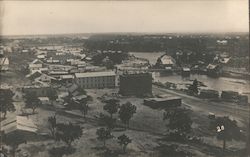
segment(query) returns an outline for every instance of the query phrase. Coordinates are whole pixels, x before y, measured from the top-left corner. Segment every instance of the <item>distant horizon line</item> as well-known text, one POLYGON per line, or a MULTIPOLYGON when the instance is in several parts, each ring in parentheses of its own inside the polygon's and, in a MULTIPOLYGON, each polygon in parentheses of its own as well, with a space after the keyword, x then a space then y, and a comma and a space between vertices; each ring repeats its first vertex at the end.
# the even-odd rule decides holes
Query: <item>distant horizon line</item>
POLYGON ((43 33, 39 34, 19 34, 1 35, 0 33, 0 37, 12 37, 19 36, 17 37, 26 36, 50 36, 67 35, 72 35, 89 34, 87 35, 96 34, 132 34, 149 35, 153 35, 176 34, 183 34, 187 35, 188 34, 193 35, 191 34, 198 35, 214 35, 219 34, 217 35, 226 34, 249 34, 249 31, 240 31, 238 32, 94 32, 76 33, 61 33, 47 34, 43 33))

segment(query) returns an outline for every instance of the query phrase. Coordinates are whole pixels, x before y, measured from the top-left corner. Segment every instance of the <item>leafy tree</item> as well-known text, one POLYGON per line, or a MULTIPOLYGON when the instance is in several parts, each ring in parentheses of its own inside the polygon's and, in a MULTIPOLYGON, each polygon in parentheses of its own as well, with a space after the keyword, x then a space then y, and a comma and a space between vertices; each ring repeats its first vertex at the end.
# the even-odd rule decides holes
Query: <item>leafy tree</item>
POLYGON ((113 114, 117 113, 117 112, 119 108, 119 100, 115 99, 109 99, 111 100, 107 100, 105 105, 104 105, 103 109, 109 113, 111 118, 113 117, 113 114))
POLYGON ((55 90, 51 89, 48 93, 48 98, 52 101, 52 105, 53 103, 58 97, 57 92, 55 90))
POLYGON ((14 112, 15 111, 15 107, 13 103, 12 96, 13 98, 14 94, 11 90, 8 90, 0 89, 0 106, 1 104, 0 112, 4 113, 3 114, 3 118, 5 119, 8 111, 10 112, 14 112))
POLYGON ((168 128, 179 135, 184 135, 184 136, 188 133, 190 133, 191 129, 192 121, 186 109, 181 108, 177 108, 175 109, 166 111, 164 114, 163 120, 169 120, 169 124, 166 126, 170 127, 168 128))
POLYGON ((105 128, 99 128, 98 130, 97 128, 96 134, 98 137, 97 138, 98 140, 103 142, 103 145, 105 148, 106 144, 106 140, 107 140, 113 137, 111 134, 110 130, 105 128))
POLYGON ((11 152, 12 152, 13 157, 15 157, 15 154, 17 149, 20 144, 25 143, 26 143, 26 141, 23 135, 22 137, 20 134, 9 134, 1 133, 1 142, 3 142, 4 143, 12 148, 11 152))
POLYGON ((216 118, 210 121, 210 128, 217 133, 217 139, 223 141, 223 150, 225 150, 226 146, 226 141, 232 141, 233 139, 236 140, 240 140, 244 137, 243 136, 241 132, 240 129, 237 125, 237 122, 234 120, 229 119, 229 117, 216 117, 216 118))
POLYGON ((72 101, 71 106, 73 105, 73 109, 74 107, 74 103, 76 108, 76 109, 80 110, 80 111, 84 116, 85 119, 86 117, 86 116, 89 110, 89 107, 87 103, 89 99, 88 97, 83 99, 82 99, 79 101, 72 101))
POLYGON ((27 93, 25 95, 25 103, 26 103, 25 107, 27 108, 31 108, 32 110, 33 115, 35 113, 35 109, 39 106, 40 102, 40 101, 36 95, 37 94, 35 94, 31 92, 27 93))
POLYGON ((77 88, 77 91, 82 94, 86 95, 87 93, 84 88, 79 88, 81 87, 77 88))
POLYGON ((131 104, 132 103, 128 102, 124 104, 120 107, 119 113, 119 117, 124 124, 128 127, 129 127, 129 122, 131 118, 132 118, 134 113, 136 113, 136 106, 131 104))
POLYGON ((114 62, 111 60, 110 60, 108 56, 102 60, 104 66, 108 69, 113 69, 114 67, 114 62))
POLYGON ((105 126, 110 130, 111 130, 115 127, 116 121, 116 119, 115 118, 111 118, 110 116, 105 115, 101 113, 99 117, 99 121, 100 125, 104 125, 105 126))
POLYGON ((54 139, 55 138, 56 128, 57 125, 56 120, 56 115, 53 116, 49 117, 48 116, 49 129, 51 133, 51 135, 54 139))
POLYGON ((79 103, 79 110, 81 111, 84 116, 85 119, 88 112, 89 108, 88 104, 84 103, 79 103))
POLYGON ((198 82, 196 78, 193 82, 194 83, 190 86, 189 87, 188 89, 193 93, 196 94, 198 94, 198 82))
POLYGON ((68 148, 70 148, 73 141, 80 138, 82 135, 82 130, 80 126, 78 125, 73 125, 72 123, 66 124, 62 123, 58 123, 56 126, 56 140, 60 140, 64 142, 68 145, 68 148))
POLYGON ((132 141, 129 137, 124 134, 118 137, 118 142, 122 147, 124 154, 126 152, 126 148, 128 144, 132 142, 132 141))
POLYGON ((69 95, 63 98, 65 104, 66 103, 69 105, 65 106, 69 109, 79 109, 79 103, 75 103, 77 102, 73 100, 73 96, 70 92, 69 95))
POLYGON ((62 99, 66 102, 70 102, 74 100, 72 100, 73 95, 70 93, 65 97, 62 99))

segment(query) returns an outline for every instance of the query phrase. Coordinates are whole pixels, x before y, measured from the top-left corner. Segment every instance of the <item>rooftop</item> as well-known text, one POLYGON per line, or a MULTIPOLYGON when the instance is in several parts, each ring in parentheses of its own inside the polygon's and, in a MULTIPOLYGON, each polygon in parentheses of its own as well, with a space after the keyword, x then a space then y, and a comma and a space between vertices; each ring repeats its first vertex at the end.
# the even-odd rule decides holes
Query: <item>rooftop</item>
POLYGON ((43 62, 41 60, 37 59, 33 60, 30 64, 43 64, 43 62))
POLYGON ((218 65, 210 64, 207 66, 207 69, 215 69, 217 66, 218 65))
POLYGON ((60 78, 63 79, 73 79, 75 77, 72 75, 61 75, 60 78))
POLYGON ((139 76, 143 77, 148 76, 152 76, 152 74, 147 72, 133 72, 135 71, 131 72, 127 71, 129 72, 126 72, 119 76, 124 77, 141 77, 139 76))
POLYGON ((114 71, 107 71, 105 72, 94 72, 80 73, 75 73, 76 78, 93 77, 97 77, 108 76, 115 76, 116 75, 114 71))
POLYGON ((0 58, 0 65, 9 65, 9 59, 6 57, 2 57, 4 58, 0 58))
POLYGON ((38 128, 37 127, 33 122, 32 120, 26 117, 22 116, 15 116, 17 117, 12 117, 1 122, 1 131, 5 131, 3 132, 8 133, 18 130, 19 130, 31 132, 37 132, 38 128))
POLYGON ((49 72, 50 75, 54 75, 52 74, 57 75, 63 74, 61 75, 65 74, 69 74, 68 73, 67 71, 53 71, 49 72))
POLYGON ((170 65, 174 64, 175 61, 174 60, 171 56, 165 55, 161 57, 161 60, 162 64, 166 65, 170 65))
POLYGON ((180 97, 172 96, 168 97, 160 98, 148 98, 144 100, 147 101, 155 101, 159 102, 172 100, 176 100, 179 99, 177 100, 182 99, 180 97))
POLYGON ((190 68, 184 68, 181 70, 186 71, 190 71, 190 68))

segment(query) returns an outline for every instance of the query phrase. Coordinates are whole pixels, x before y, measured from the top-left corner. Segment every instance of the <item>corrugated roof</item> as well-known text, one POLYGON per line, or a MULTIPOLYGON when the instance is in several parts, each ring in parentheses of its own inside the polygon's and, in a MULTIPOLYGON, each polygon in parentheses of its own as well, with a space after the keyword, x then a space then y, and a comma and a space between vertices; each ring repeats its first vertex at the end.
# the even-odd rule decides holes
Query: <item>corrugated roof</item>
POLYGON ((115 76, 116 75, 114 71, 107 71, 105 72, 95 72, 81 73, 75 73, 76 78, 93 77, 97 77, 106 76, 115 76))

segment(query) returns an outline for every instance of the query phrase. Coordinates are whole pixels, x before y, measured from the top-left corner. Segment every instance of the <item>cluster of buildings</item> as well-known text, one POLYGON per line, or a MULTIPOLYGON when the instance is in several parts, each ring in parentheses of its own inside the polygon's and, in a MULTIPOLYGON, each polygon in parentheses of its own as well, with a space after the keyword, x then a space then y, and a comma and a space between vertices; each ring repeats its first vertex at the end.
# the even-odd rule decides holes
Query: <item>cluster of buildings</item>
POLYGON ((181 73, 184 76, 189 76, 191 72, 194 73, 205 74, 209 76, 220 76, 221 73, 222 75, 223 67, 223 66, 227 64, 231 59, 231 57, 225 52, 216 52, 205 54, 205 53, 198 55, 197 53, 190 51, 185 52, 181 51, 177 51, 174 55, 170 56, 172 55, 165 54, 159 57, 156 62, 155 67, 156 68, 162 69, 161 73, 164 74, 172 74, 173 72, 177 73, 181 73))
MULTIPOLYGON (((104 66, 94 66, 91 62, 91 58, 86 56, 81 50, 75 49, 61 49, 57 50, 53 49, 38 49, 36 53, 36 59, 29 63, 27 67, 29 72, 30 73, 25 76, 31 80, 32 80, 32 85, 27 86, 23 87, 23 91, 27 92, 27 91, 36 93, 40 97, 47 97, 49 92, 56 89, 58 95, 68 95, 69 91, 67 91, 67 88, 61 88, 75 85, 79 88, 86 89, 95 89, 112 88, 119 87, 119 94, 127 96, 130 95, 141 96, 152 95, 152 74, 147 72, 129 72, 121 70, 120 71, 117 67, 115 71, 111 70, 107 70, 104 66), (69 62, 70 60, 70 64, 64 64, 69 62), (68 94, 62 94, 66 92, 68 94), (53 60, 53 62, 49 61, 53 60)), ((147 64, 143 60, 141 65, 147 64)), ((133 66, 129 62, 129 67, 133 66)), ((73 95, 76 96, 81 96, 79 95, 73 95)))
MULTIPOLYGON (((71 51, 71 49, 47 50, 39 49, 36 54, 37 58, 31 62, 28 66, 30 72, 26 77, 30 78, 34 83, 34 85, 22 88, 25 91, 30 91, 36 93, 39 97, 46 101, 49 99, 45 99, 52 90, 56 90, 59 100, 63 102, 65 97, 70 95, 77 101, 81 101, 77 99, 82 99, 86 98, 86 95, 81 93, 79 89, 93 89, 114 88, 118 88, 119 90, 118 94, 125 96, 152 97, 152 84, 153 82, 152 73, 138 70, 138 68, 148 67, 149 64, 147 60, 135 58, 122 61, 122 64, 116 65, 114 70, 108 70, 103 66, 94 66, 89 57, 79 50, 71 51), (38 92, 33 91, 38 89, 38 92), (134 66, 135 70, 132 70, 134 66)), ((173 104, 169 107, 176 107, 181 105, 181 98, 167 96, 169 97, 164 97, 145 99, 145 105, 152 104, 154 108, 164 108, 164 105, 173 104)), ((176 64, 174 59, 170 56, 165 55, 160 59, 158 61, 159 65, 165 68, 171 68, 176 64)))
POLYGON ((0 72, 3 71, 7 71, 9 68, 9 61, 8 56, 7 58, 4 54, 4 50, 1 48, 0 49, 0 72))
POLYGON ((240 93, 233 91, 224 91, 220 92, 215 90, 209 89, 202 89, 199 94, 199 95, 201 98, 210 99, 219 99, 219 98, 223 100, 224 101, 234 102, 240 105, 247 105, 248 103, 248 96, 240 94, 240 93))
POLYGON ((160 68, 162 68, 168 70, 172 70, 172 69, 176 64, 176 62, 174 58, 170 56, 165 54, 165 55, 160 56, 157 61, 156 66, 160 68))

